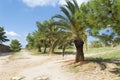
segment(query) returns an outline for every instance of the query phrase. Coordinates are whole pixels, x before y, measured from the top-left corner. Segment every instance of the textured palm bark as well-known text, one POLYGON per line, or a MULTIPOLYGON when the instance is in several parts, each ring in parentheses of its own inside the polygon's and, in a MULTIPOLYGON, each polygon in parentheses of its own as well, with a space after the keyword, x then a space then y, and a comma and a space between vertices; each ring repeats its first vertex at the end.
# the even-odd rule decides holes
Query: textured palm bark
POLYGON ((46 53, 46 49, 47 47, 45 45, 44 49, 44 53, 46 53))
POLYGON ((38 48, 38 52, 41 52, 42 51, 40 45, 38 48))
POLYGON ((62 50, 62 54, 63 58, 65 54, 65 48, 67 47, 63 46, 62 50))
POLYGON ((75 39, 74 42, 76 49, 76 55, 75 62, 84 61, 84 55, 83 48, 84 42, 80 39, 75 39))

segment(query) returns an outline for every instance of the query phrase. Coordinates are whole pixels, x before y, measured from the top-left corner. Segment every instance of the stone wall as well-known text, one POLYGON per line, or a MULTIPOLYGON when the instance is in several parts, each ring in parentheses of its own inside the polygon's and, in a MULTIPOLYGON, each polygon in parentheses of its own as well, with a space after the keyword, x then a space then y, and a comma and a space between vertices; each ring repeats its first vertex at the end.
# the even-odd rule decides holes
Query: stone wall
POLYGON ((10 47, 2 44, 0 44, 0 52, 9 52, 10 51, 10 47))

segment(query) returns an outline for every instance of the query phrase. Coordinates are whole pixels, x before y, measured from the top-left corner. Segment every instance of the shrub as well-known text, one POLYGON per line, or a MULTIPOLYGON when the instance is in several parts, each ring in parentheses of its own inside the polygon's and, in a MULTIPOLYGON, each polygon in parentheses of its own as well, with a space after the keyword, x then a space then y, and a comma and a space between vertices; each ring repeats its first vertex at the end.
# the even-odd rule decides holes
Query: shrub
POLYGON ((91 42, 91 43, 90 47, 93 48, 97 48, 102 47, 102 43, 101 45, 100 41, 95 41, 91 42))
POLYGON ((11 51, 17 52, 21 50, 21 46, 20 42, 16 39, 15 39, 11 41, 10 48, 11 51))

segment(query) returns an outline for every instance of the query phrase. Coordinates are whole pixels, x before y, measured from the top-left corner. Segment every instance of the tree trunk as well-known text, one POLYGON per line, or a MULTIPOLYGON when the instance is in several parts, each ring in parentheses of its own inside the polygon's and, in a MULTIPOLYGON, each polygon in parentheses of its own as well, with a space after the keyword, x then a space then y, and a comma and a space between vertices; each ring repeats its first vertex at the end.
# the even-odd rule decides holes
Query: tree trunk
POLYGON ((52 47, 52 53, 54 53, 55 47, 52 47))
POLYGON ((52 51, 52 47, 50 47, 49 50, 49 54, 50 56, 53 52, 52 51))
POLYGON ((49 49, 49 54, 50 56, 53 52, 52 49, 52 45, 49 49))
POLYGON ((67 47, 63 46, 62 50, 62 54, 63 58, 65 54, 65 48, 67 47))
POLYGON ((42 51, 40 46, 39 48, 38 46, 38 52, 41 52, 42 51))
POLYGON ((46 50, 47 46, 45 45, 44 49, 44 53, 46 53, 46 50))
POLYGON ((75 62, 84 61, 84 55, 83 48, 84 42, 80 39, 75 39, 74 42, 76 49, 76 55, 75 62))
POLYGON ((51 46, 49 50, 49 55, 53 54, 54 53, 53 42, 51 42, 51 46))

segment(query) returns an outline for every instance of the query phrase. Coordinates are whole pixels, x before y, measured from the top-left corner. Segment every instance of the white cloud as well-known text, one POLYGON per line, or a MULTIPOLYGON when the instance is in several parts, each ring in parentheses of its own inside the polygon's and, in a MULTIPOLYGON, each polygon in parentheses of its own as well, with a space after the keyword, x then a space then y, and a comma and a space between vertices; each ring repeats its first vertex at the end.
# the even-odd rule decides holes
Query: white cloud
POLYGON ((65 0, 59 0, 59 4, 62 5, 66 4, 65 0))
MULTIPOLYGON (((27 5, 27 6, 31 7, 35 8, 33 7, 42 6, 55 6, 59 4, 60 5, 64 5, 66 3, 65 0, 23 0, 21 1, 27 5)), ((84 2, 87 2, 89 0, 77 0, 77 1, 79 5, 84 2)))
MULTIPOLYGON (((75 0, 79 3, 77 4, 80 5, 84 2, 87 2, 89 0, 75 0)), ((59 4, 62 5, 66 4, 66 0, 59 0, 59 4)), ((71 1, 72 1, 73 0, 71 0, 71 1)))
POLYGON ((21 36, 13 31, 5 31, 7 36, 15 37, 19 37, 21 36))
POLYGON ((42 6, 55 6, 58 1, 59 0, 22 0, 24 4, 25 3, 27 6, 31 7, 42 6))
POLYGON ((77 1, 80 6, 83 2, 87 2, 89 0, 77 0, 77 1))

